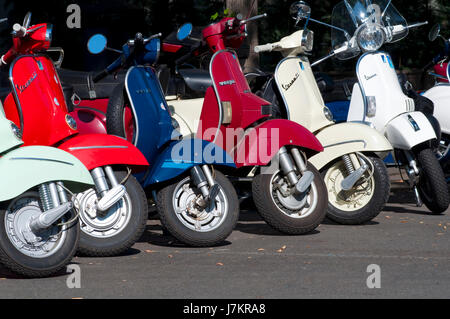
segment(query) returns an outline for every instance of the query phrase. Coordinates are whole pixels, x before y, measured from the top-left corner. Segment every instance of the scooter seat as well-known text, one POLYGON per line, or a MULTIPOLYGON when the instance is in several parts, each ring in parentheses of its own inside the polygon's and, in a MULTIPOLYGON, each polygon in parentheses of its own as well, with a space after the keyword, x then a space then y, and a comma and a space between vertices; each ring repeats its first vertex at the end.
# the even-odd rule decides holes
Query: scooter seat
POLYGON ((210 76, 209 71, 200 69, 180 69, 179 72, 180 75, 183 79, 189 89, 197 93, 205 94, 208 88, 214 84, 210 76))
POLYGON ((93 73, 63 69, 57 69, 58 74, 63 85, 69 86, 69 85, 73 87, 73 91, 81 100, 98 99, 103 99, 108 98, 112 95, 113 91, 117 85, 124 82, 126 74, 126 71, 122 71, 117 74, 117 78, 115 75, 110 75, 99 81, 100 82, 93 83, 92 78, 93 73))

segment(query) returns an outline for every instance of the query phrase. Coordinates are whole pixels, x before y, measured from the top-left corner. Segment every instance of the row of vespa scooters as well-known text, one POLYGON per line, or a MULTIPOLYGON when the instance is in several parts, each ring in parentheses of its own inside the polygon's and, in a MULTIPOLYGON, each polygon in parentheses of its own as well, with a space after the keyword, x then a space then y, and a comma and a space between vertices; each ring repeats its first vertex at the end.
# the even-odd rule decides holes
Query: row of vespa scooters
POLYGON ((234 49, 239 49, 247 35, 247 23, 266 16, 225 18, 204 28, 199 39, 192 36, 193 25, 187 23, 179 29, 174 43, 161 43, 160 34, 145 38, 140 33, 123 45, 121 51, 110 49, 104 36, 95 34, 88 42, 88 50, 95 55, 109 49, 120 53, 120 57, 104 70, 94 75, 61 70, 63 49, 51 47, 52 26, 46 23, 31 25, 31 13, 27 14, 22 25, 14 24, 12 33, 13 46, 1 59, 2 65, 8 66, 11 86, 0 113, 3 146, 0 167, 3 178, 0 188, 0 262, 13 271, 29 277, 49 276, 63 268, 77 251, 87 256, 112 256, 124 252, 138 240, 145 230, 149 205, 155 205, 163 228, 183 244, 200 247, 216 245, 228 237, 238 221, 241 186, 251 182, 251 193, 258 212, 269 225, 285 234, 303 234, 313 231, 326 216, 341 224, 361 224, 377 216, 389 198, 390 180, 383 159, 392 152, 399 166, 406 170, 408 180, 417 195, 434 214, 445 212, 449 204, 449 196, 443 172, 433 151, 437 140, 435 130, 426 116, 416 111, 413 100, 403 95, 377 96, 376 91, 391 86, 399 86, 392 61, 386 53, 375 52, 384 44, 404 36, 410 28, 389 0, 372 1, 346 0, 335 6, 332 18, 341 25, 333 25, 333 55, 348 56, 366 52, 359 64, 361 88, 353 93, 358 100, 351 104, 348 123, 335 124, 331 112, 324 104, 306 55, 313 49, 313 32, 307 29, 311 10, 304 1, 295 2, 290 9, 295 22, 306 21, 304 28, 278 42, 255 47, 257 52, 280 51, 285 57, 259 93, 252 92, 234 49), (175 81, 168 80, 157 64, 161 51, 174 54, 185 52, 174 64, 175 81), (187 86, 204 92, 201 98, 187 99, 178 94, 173 98, 166 95, 170 83, 180 84, 180 80, 187 86), (209 70, 185 68, 189 59, 200 59, 210 54, 209 70), (85 83, 85 90, 76 90, 77 79, 85 83), (57 52, 61 58, 55 62, 48 56, 57 52), (183 51, 185 43, 196 43, 187 52, 183 51))

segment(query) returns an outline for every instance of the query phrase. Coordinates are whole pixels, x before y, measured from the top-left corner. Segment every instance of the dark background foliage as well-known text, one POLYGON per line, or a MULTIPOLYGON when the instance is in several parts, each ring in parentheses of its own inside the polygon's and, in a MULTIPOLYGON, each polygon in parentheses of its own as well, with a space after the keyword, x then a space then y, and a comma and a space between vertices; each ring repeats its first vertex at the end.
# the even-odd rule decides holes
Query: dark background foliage
MULTIPOLYGON (((165 36, 185 22, 191 22, 195 25, 206 25, 210 23, 210 18, 214 13, 224 11, 226 1, 214 0, 132 0, 127 1, 109 0, 96 0, 92 1, 78 0, 39 1, 17 0, 0 0, 0 17, 8 17, 9 21, 0 26, 0 51, 5 52, 11 44, 10 31, 14 22, 22 22, 25 13, 30 10, 33 14, 32 23, 48 22, 54 24, 54 35, 53 46, 62 46, 65 51, 65 61, 62 67, 83 70, 99 70, 114 58, 114 52, 95 57, 88 54, 86 48, 86 42, 91 35, 100 32, 108 37, 110 47, 118 48, 138 31, 146 35, 161 32, 165 36), (68 14, 65 10, 70 3, 75 3, 81 6, 81 29, 68 29, 66 25, 68 14)), ((428 20, 431 25, 411 31, 407 38, 396 44, 386 45, 383 49, 391 53, 398 67, 403 70, 419 69, 428 62, 439 48, 439 42, 430 43, 427 38, 428 31, 434 23, 441 22, 444 35, 450 36, 448 18, 450 11, 450 0, 394 0, 393 3, 410 23, 428 20)), ((259 22, 259 43, 273 42, 295 31, 294 22, 289 16, 288 10, 293 0, 258 0, 259 13, 267 12, 269 17, 259 22)), ((327 27, 310 23, 310 27, 315 33, 315 48, 311 58, 312 61, 327 54, 330 49, 330 31, 327 27)), ((329 23, 332 8, 340 0, 309 0, 313 17, 329 23)), ((318 66, 320 70, 342 75, 353 71, 356 59, 345 62, 332 59, 318 66)), ((261 55, 261 68, 271 70, 280 58, 278 53, 261 55)))

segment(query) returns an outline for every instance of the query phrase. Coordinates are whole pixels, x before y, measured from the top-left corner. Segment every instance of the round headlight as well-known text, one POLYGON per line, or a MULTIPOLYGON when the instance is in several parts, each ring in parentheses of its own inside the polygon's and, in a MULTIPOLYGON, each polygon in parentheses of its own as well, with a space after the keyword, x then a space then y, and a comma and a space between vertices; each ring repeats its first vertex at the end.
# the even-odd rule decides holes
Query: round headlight
POLYGON ((12 123, 11 122, 11 127, 12 131, 17 139, 21 140, 22 138, 22 133, 20 129, 16 124, 12 123))
POLYGON ((377 24, 368 24, 363 26, 359 32, 357 37, 358 45, 365 51, 376 51, 384 44, 386 36, 381 26, 377 24))
POLYGON ((331 111, 330 111, 328 107, 324 107, 323 111, 325 116, 328 119, 326 120, 333 121, 334 121, 333 115, 331 111))
POLYGON ((301 45, 307 53, 313 50, 314 38, 314 32, 309 30, 305 30, 303 33, 301 44, 301 45))

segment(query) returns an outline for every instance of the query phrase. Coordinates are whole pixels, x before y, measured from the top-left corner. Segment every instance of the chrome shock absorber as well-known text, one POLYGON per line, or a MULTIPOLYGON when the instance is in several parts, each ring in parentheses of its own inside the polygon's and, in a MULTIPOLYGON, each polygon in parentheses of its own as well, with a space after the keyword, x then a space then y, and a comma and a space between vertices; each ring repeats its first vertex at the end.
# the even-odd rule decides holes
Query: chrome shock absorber
POLYGON ((355 170, 353 164, 349 155, 347 154, 342 156, 342 159, 346 168, 348 175, 351 175, 355 170))
POLYGON ((43 211, 39 216, 36 216, 31 219, 28 225, 22 232, 26 238, 27 241, 31 243, 37 240, 35 236, 31 233, 37 233, 52 226, 55 222, 64 216, 73 206, 71 202, 67 201, 67 197, 65 194, 61 197, 61 191, 63 191, 62 182, 58 185, 53 182, 46 184, 39 185, 39 195, 41 200, 43 211))
POLYGON ((101 167, 97 167, 91 171, 91 174, 93 178, 98 194, 102 197, 107 193, 109 189, 105 174, 102 168, 101 167))
POLYGON ((92 170, 91 173, 98 193, 100 198, 97 203, 97 209, 103 212, 105 212, 110 208, 116 203, 123 198, 126 192, 125 186, 118 183, 113 170, 110 166, 105 166, 105 172, 102 167, 98 167, 92 170), (111 185, 111 190, 109 187, 106 177, 108 177, 111 185))
POLYGON ((361 178, 368 169, 369 165, 362 160, 357 154, 347 154, 342 156, 342 159, 346 168, 348 175, 342 180, 341 184, 342 190, 348 191, 352 189, 361 178), (351 158, 354 157, 354 160, 351 158))
POLYGON ((191 175, 193 182, 196 186, 201 192, 204 200, 197 201, 197 205, 198 205, 203 209, 207 207, 211 201, 215 199, 218 194, 220 190, 219 185, 215 182, 210 169, 207 164, 202 166, 203 167, 196 166, 191 169, 191 175))
POLYGON ((39 187, 39 194, 41 201, 43 210, 46 211, 51 210, 49 209, 53 208, 53 204, 49 188, 47 184, 41 184, 39 187))
POLYGON ((279 161, 281 170, 285 175, 288 179, 292 187, 292 191, 295 193, 304 193, 310 186, 313 181, 314 177, 313 173, 307 170, 307 166, 302 157, 299 150, 296 147, 292 148, 291 152, 294 162, 290 156, 286 147, 282 147, 279 152, 279 161), (298 172, 302 174, 301 178, 298 178, 295 165, 297 166, 298 172))

